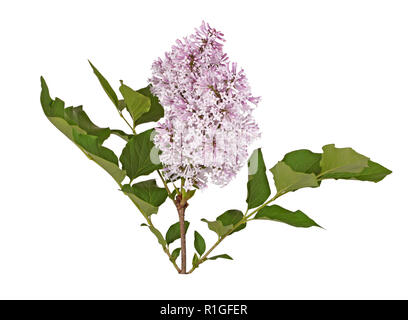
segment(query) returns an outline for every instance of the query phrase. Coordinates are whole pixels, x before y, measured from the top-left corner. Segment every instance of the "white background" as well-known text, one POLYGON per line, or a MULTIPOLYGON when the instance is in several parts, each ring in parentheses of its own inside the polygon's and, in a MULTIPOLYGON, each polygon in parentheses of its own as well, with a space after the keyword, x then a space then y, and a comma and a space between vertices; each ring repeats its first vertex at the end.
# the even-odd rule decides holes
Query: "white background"
MULTIPOLYGON (((408 6, 406 1, 71 1, 22 1, 2 2, 0 10, 1 49, 0 54, 1 121, 0 232, 0 298, 46 298, 201 299, 362 298, 408 298, 407 128, 408 78, 408 6), (350 146, 394 171, 381 183, 343 181, 326 181, 317 189, 304 189, 281 198, 277 203, 291 210, 301 209, 325 228, 298 229, 283 224, 255 220, 244 230, 228 238, 215 253, 228 253, 236 259, 205 262, 193 275, 181 276, 176 273, 150 232, 139 226, 143 220, 130 201, 119 192, 116 183, 101 169, 89 160, 45 118, 40 105, 40 74, 46 78, 52 96, 62 98, 69 105, 83 105, 93 121, 100 126, 125 129, 113 106, 100 87, 87 62, 88 57, 117 89, 121 78, 134 88, 145 87, 152 61, 169 49, 175 40, 192 32, 204 19, 226 35, 225 51, 246 71, 255 95, 263 96, 255 115, 264 135, 251 149, 262 145, 267 168, 271 167, 289 151, 305 148, 318 152, 323 144, 334 143, 339 147, 350 146)), ((247 171, 244 167, 233 182, 225 188, 211 187, 197 194, 186 213, 191 224, 189 233, 189 262, 192 256, 192 231, 197 230, 205 236, 208 246, 216 240, 200 218, 213 219, 227 209, 245 209, 247 171)), ((163 233, 178 218, 169 201, 153 219, 163 233)), ((112 138, 108 144, 118 153, 122 145, 119 138, 112 138)))

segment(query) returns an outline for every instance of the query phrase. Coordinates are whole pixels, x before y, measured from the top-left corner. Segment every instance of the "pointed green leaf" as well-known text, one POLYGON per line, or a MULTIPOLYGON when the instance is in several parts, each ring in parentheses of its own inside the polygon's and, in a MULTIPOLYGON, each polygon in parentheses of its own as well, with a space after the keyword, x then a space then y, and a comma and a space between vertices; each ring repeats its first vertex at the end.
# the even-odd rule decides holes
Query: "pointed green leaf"
POLYGON ((247 197, 246 201, 248 204, 248 209, 254 208, 259 206, 265 202, 268 198, 270 196, 271 192, 267 176, 266 175, 266 169, 261 149, 255 150, 251 156, 248 163, 248 174, 247 193, 247 197))
POLYGON ((156 237, 160 245, 165 249, 167 246, 167 244, 163 236, 159 230, 153 226, 149 226, 145 224, 142 224, 142 226, 147 226, 150 230, 156 237))
POLYGON ((88 61, 100 83, 102 87, 115 106, 119 109, 119 105, 118 98, 115 92, 112 88, 108 81, 105 78, 92 63, 88 60, 88 61))
POLYGON ((100 128, 94 124, 83 110, 82 106, 76 107, 70 107, 64 108, 64 101, 58 98, 54 100, 50 97, 49 90, 45 81, 41 76, 41 85, 42 89, 40 98, 44 113, 50 121, 59 130, 79 147, 82 151, 86 153, 88 157, 96 162, 103 168, 119 183, 123 181, 125 172, 119 168, 116 155, 109 149, 102 146, 102 144, 110 135, 110 128, 100 128))
POLYGON ((121 183, 126 176, 126 172, 120 169, 118 165, 118 159, 112 150, 102 146, 99 142, 98 137, 90 135, 81 134, 77 129, 73 128, 73 134, 74 142, 93 160, 97 163, 111 175, 117 183, 121 183))
POLYGON ((41 76, 41 85, 42 89, 40 98, 43 110, 48 119, 65 135, 72 141, 73 141, 72 127, 76 129, 81 133, 97 136, 100 143, 106 140, 110 134, 109 128, 101 128, 95 125, 89 118, 82 108, 82 106, 76 107, 70 107, 64 108, 65 102, 58 98, 54 100, 50 98, 48 87, 44 79, 41 76))
POLYGON ((126 107, 130 114, 133 120, 134 126, 136 126, 136 121, 145 113, 149 111, 151 106, 151 102, 149 98, 125 85, 124 86, 123 82, 119 89, 123 96, 126 107))
POLYGON ((175 248, 171 254, 171 261, 176 261, 179 255, 180 255, 181 249, 182 248, 176 248, 176 250, 175 248))
POLYGON ((229 233, 232 234, 245 228, 247 223, 240 224, 235 230, 231 232, 232 229, 240 222, 243 217, 243 213, 238 210, 229 210, 217 217, 216 221, 209 221, 206 219, 202 219, 200 220, 207 223, 209 229, 217 233, 218 237, 222 237, 229 233))
POLYGON ((294 171, 287 164, 282 161, 280 161, 270 170, 273 174, 276 188, 278 193, 282 194, 291 191, 297 190, 301 188, 310 187, 316 187, 319 185, 315 175, 313 173, 309 174, 294 171))
POLYGON ((147 112, 141 115, 141 117, 136 120, 135 125, 139 125, 139 124, 151 122, 155 122, 162 118, 164 115, 164 110, 160 103, 159 104, 159 99, 154 95, 152 94, 150 90, 151 86, 150 85, 146 87, 139 90, 137 90, 137 92, 142 94, 150 99, 151 103, 150 110, 147 112))
POLYGON ((122 187, 122 191, 129 196, 134 203, 137 207, 145 216, 149 216, 158 212, 159 207, 167 198, 167 191, 163 188, 158 187, 155 180, 151 179, 143 182, 136 183, 131 186, 127 184, 122 187))
MULTIPOLYGON (((228 210, 219 216, 218 216, 216 220, 221 222, 224 226, 233 225, 234 228, 243 218, 243 214, 241 211, 232 209, 233 210, 228 210)), ((242 223, 244 224, 240 224, 233 232, 230 233, 232 234, 245 228, 246 227, 246 223, 242 223)))
POLYGON ((233 225, 232 224, 230 225, 224 226, 221 221, 215 220, 217 221, 208 221, 208 220, 203 218, 201 221, 205 222, 208 224, 208 228, 213 231, 216 232, 219 237, 222 237, 228 233, 233 229, 233 225))
MULTIPOLYGON (((176 223, 170 226, 166 234, 166 240, 167 244, 170 244, 176 240, 180 238, 180 226, 179 222, 176 223)), ((187 221, 185 221, 185 232, 186 234, 189 226, 189 222, 187 221)))
POLYGON ((121 130, 116 129, 112 129, 111 132, 111 134, 114 134, 118 136, 124 140, 128 142, 134 135, 132 134, 128 134, 121 130))
POLYGON ((256 215, 253 219, 263 219, 276 221, 288 224, 292 226, 305 228, 314 226, 321 227, 317 223, 304 214, 302 211, 298 210, 294 212, 288 210, 281 207, 277 205, 273 205, 271 206, 267 206, 261 209, 256 215))
POLYGON ((282 161, 288 165, 291 169, 297 172, 308 173, 308 174, 313 173, 317 175, 321 173, 320 163, 322 155, 319 153, 314 153, 310 151, 305 149, 300 149, 302 150, 297 150, 286 154, 282 161))
POLYGON ((323 151, 322 158, 320 163, 321 169, 321 175, 324 179, 328 174, 339 173, 360 173, 364 168, 368 167, 369 158, 366 157, 358 153, 351 148, 336 148, 334 144, 330 144, 323 147, 323 151))
POLYGON ((232 260, 233 260, 233 258, 226 254, 222 254, 220 255, 219 255, 207 258, 207 260, 215 260, 219 258, 227 259, 232 260))
POLYGON ((199 259, 196 253, 195 253, 193 257, 192 263, 193 267, 197 268, 199 264, 199 259))
POLYGON ((120 161, 122 164, 123 168, 126 172, 128 177, 132 180, 140 176, 149 174, 156 170, 162 168, 160 163, 157 164, 152 162, 151 157, 151 153, 157 150, 154 145, 151 139, 151 136, 153 132, 153 128, 137 135, 131 138, 126 145, 120 157, 120 161))
POLYGON ((393 172, 373 161, 369 160, 368 163, 368 167, 365 167, 361 172, 357 173, 346 173, 342 172, 332 173, 328 173, 323 176, 324 179, 346 179, 364 181, 378 182, 385 178, 389 174, 393 172))
POLYGON ((194 233, 194 245, 196 250, 199 254, 200 256, 205 252, 206 248, 206 244, 204 239, 196 230, 194 233))

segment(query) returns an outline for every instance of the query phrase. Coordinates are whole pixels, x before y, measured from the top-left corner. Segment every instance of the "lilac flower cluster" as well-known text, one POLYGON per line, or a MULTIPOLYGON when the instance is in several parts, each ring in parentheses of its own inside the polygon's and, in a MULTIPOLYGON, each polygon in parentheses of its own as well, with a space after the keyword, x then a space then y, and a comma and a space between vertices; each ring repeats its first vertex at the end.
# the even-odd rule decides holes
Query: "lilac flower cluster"
POLYGON ((160 160, 164 166, 164 176, 171 181, 184 177, 186 189, 194 186, 201 188, 206 187, 209 179, 215 184, 224 186, 234 177, 239 169, 245 164, 248 157, 248 146, 259 134, 259 129, 251 114, 260 99, 252 95, 244 70, 237 70, 237 64, 229 62, 227 55, 223 51, 223 34, 203 22, 200 28, 196 29, 196 33, 176 42, 171 51, 165 54, 165 58, 156 60, 152 67, 152 76, 149 80, 152 85, 152 92, 157 95, 165 110, 165 116, 156 128, 154 143, 160 151, 160 160))

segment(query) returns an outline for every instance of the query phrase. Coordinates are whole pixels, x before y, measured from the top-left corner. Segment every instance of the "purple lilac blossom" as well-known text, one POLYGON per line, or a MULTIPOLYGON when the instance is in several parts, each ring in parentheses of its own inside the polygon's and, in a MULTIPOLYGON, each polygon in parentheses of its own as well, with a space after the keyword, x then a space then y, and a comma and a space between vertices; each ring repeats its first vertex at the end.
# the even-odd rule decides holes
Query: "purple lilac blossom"
POLYGON ((166 52, 164 59, 159 58, 152 64, 152 76, 149 80, 152 86, 152 91, 159 99, 165 110, 164 118, 157 124, 154 143, 161 152, 159 156, 162 163, 165 178, 171 181, 184 178, 186 188, 205 188, 209 181, 220 186, 226 186, 245 163, 248 157, 248 145, 261 134, 251 114, 260 99, 253 96, 243 69, 237 70, 237 63, 231 63, 223 50, 224 35, 204 22, 195 33, 181 40, 177 40, 170 52, 166 52))

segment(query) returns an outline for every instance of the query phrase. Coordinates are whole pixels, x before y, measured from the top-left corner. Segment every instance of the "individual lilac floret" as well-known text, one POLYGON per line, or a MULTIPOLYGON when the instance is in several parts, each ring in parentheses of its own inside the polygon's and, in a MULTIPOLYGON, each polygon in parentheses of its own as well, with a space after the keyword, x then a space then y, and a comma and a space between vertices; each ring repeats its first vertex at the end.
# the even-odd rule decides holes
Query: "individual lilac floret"
POLYGON ((165 110, 165 116, 156 128, 154 143, 161 150, 160 159, 164 166, 163 173, 170 182, 180 178, 185 178, 185 186, 202 188, 206 186, 209 178, 215 184, 225 186, 246 162, 248 157, 248 145, 259 136, 259 129, 251 114, 253 109, 257 105, 259 98, 253 97, 244 71, 237 69, 236 63, 230 63, 227 56, 223 51, 223 34, 203 22, 200 28, 196 29, 196 33, 176 42, 171 51, 166 53, 164 59, 159 59, 153 63, 151 80, 152 91, 159 99, 165 110))

